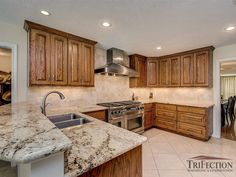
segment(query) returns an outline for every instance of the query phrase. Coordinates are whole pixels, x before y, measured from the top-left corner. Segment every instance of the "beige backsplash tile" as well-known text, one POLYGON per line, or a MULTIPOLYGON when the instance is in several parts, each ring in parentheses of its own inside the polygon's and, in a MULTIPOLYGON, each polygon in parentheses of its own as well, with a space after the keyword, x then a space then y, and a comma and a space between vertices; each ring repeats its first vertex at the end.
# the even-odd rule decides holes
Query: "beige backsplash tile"
POLYGON ((89 88, 87 87, 30 87, 28 90, 28 101, 31 101, 40 103, 44 95, 48 92, 52 90, 56 90, 60 91, 65 95, 66 99, 61 101, 57 95, 50 95, 48 99, 50 103, 55 106, 62 106, 66 104, 75 106, 84 105, 95 104, 101 102, 117 101, 126 100, 130 100, 133 93, 141 99, 148 99, 151 91, 154 95, 154 99, 161 102, 175 102, 208 103, 213 103, 213 93, 212 89, 206 88, 135 88, 129 89, 129 78, 125 77, 121 77, 100 75, 95 75, 95 83, 96 87, 89 88))

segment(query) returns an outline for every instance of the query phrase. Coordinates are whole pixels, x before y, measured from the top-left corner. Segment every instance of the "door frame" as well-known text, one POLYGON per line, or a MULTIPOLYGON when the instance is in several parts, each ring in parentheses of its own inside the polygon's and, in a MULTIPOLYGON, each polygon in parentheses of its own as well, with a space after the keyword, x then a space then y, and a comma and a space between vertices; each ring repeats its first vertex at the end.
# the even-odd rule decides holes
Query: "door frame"
POLYGON ((215 109, 214 110, 214 119, 213 136, 217 138, 221 138, 221 101, 220 96, 221 92, 220 87, 220 64, 224 62, 236 61, 236 57, 231 57, 229 58, 219 59, 215 59, 214 62, 215 62, 214 69, 216 71, 212 72, 214 73, 214 85, 213 92, 215 109))
POLYGON ((5 42, 0 42, 0 47, 3 48, 11 49, 12 53, 11 62, 12 62, 11 71, 12 69, 11 76, 12 74, 11 85, 11 91, 12 97, 11 101, 12 103, 16 103, 18 100, 18 87, 17 70, 17 45, 15 44, 13 44, 5 42))

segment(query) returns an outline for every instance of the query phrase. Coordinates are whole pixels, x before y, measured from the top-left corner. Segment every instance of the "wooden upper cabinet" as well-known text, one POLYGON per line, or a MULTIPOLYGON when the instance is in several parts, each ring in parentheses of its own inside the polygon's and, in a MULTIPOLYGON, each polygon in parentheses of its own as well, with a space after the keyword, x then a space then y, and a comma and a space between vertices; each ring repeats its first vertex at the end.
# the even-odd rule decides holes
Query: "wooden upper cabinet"
POLYGON ((68 84, 72 86, 78 86, 82 85, 82 79, 81 73, 82 66, 81 68, 82 61, 81 63, 82 53, 82 43, 79 41, 73 40, 69 40, 68 43, 68 49, 69 47, 68 56, 68 84))
POLYGON ((169 86, 170 84, 170 60, 167 58, 163 58, 161 59, 160 60, 160 86, 169 86))
POLYGON ((130 67, 135 70, 139 73, 139 77, 134 78, 130 78, 130 87, 146 87, 147 85, 147 73, 146 66, 147 68, 146 63, 146 57, 139 55, 135 54, 130 56, 130 67))
POLYGON ((150 87, 155 87, 159 86, 159 60, 156 58, 148 58, 147 61, 147 86, 150 87))
POLYGON ((37 85, 35 84, 44 85, 50 85, 51 83, 51 68, 50 45, 50 34, 46 32, 40 30, 32 29, 29 37, 30 41, 30 55, 29 53, 30 58, 29 67, 30 71, 29 76, 30 85, 37 85))
POLYGON ((97 42, 87 39, 48 27, 42 25, 27 21, 25 21, 24 28, 28 31, 29 41, 29 85, 59 85, 63 86, 67 85, 72 86, 94 86, 94 46, 97 42))
POLYGON ((85 86, 93 86, 94 84, 94 46, 89 44, 83 43, 82 46, 82 52, 81 67, 82 85, 85 86))
POLYGON ((187 55, 182 55, 181 58, 181 86, 193 86, 194 84, 194 55, 192 54, 185 54, 187 55))
POLYGON ((181 67, 181 63, 180 56, 177 56, 169 59, 170 61, 170 86, 180 86, 181 79, 180 77, 181 67))
POLYGON ((212 59, 210 56, 210 52, 206 50, 207 51, 203 51, 197 52, 194 54, 194 86, 211 86, 212 80, 212 59))
POLYGON ((51 67, 52 85, 67 85, 67 46, 67 38, 61 36, 55 35, 51 35, 51 67))

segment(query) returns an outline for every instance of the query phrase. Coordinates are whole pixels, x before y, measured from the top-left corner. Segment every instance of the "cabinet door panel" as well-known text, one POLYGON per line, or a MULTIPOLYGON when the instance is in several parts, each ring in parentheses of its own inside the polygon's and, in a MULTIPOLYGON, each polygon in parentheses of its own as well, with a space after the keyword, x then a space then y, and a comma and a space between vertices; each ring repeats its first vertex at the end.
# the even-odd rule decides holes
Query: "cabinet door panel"
POLYGON ((51 67, 50 58, 50 34, 43 31, 31 29, 30 44, 31 44, 30 49, 30 85, 50 85, 51 81, 50 75, 51 70, 50 65, 51 67))
POLYGON ((194 71, 194 58, 193 54, 189 54, 181 56, 181 86, 193 86, 193 85, 194 77, 193 79, 194 73, 193 75, 194 71))
POLYGON ((203 139, 207 139, 208 138, 206 130, 206 128, 201 126, 189 124, 188 123, 178 122, 177 127, 177 131, 186 135, 187 135, 203 139))
POLYGON ((157 87, 159 84, 159 61, 156 59, 148 59, 147 62, 147 86, 152 87, 157 87))
POLYGON ((160 86, 169 86, 170 84, 170 63, 169 59, 161 59, 160 62, 160 86))
POLYGON ((69 40, 68 44, 69 46, 68 63, 68 84, 73 86, 77 86, 82 85, 82 78, 81 73, 82 65, 81 67, 82 53, 81 55, 82 49, 82 43, 78 41, 73 40, 69 40))
POLYGON ((52 78, 52 84, 55 85, 67 85, 67 39, 64 37, 56 35, 51 35, 51 60, 52 78))
POLYGON ((179 57, 170 58, 170 85, 173 86, 180 86, 180 57, 178 56, 179 57))
POLYGON ((140 76, 138 80, 138 83, 139 87, 145 87, 146 85, 147 80, 146 79, 146 60, 144 59, 138 59, 137 64, 138 66, 138 70, 140 74, 140 76))
POLYGON ((93 86, 94 84, 94 46, 89 44, 83 43, 82 46, 82 58, 81 62, 82 70, 81 68, 82 81, 82 85, 85 86, 93 86))
POLYGON ((209 66, 209 52, 207 51, 202 51, 204 52, 199 52, 194 54, 194 81, 195 79, 194 85, 197 86, 208 86, 208 82, 209 72, 208 68, 209 66))
POLYGON ((156 118, 156 126, 162 128, 174 131, 176 131, 176 125, 177 127, 176 122, 176 121, 167 120, 164 118, 156 118))

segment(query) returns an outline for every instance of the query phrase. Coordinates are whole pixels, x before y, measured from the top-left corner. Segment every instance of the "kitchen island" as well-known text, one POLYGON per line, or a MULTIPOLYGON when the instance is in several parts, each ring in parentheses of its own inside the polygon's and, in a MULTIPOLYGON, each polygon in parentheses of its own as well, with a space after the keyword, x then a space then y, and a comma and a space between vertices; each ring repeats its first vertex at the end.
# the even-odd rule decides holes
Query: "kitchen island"
MULTIPOLYGON (((119 159, 126 154, 128 158, 137 154, 137 156, 140 160, 137 167, 133 167, 132 163, 125 163, 126 167, 140 174, 135 176, 141 176, 141 145, 146 139, 146 138, 132 132, 119 128, 86 115, 82 114, 77 107, 71 107, 48 111, 48 115, 57 115, 69 113, 75 113, 92 121, 86 124, 67 128, 61 130, 56 128, 54 124, 48 120, 48 118, 41 114, 38 105, 27 103, 20 103, 18 104, 3 106, 0 109, 1 128, 0 147, 0 160, 10 162, 16 165, 18 170, 18 176, 31 177, 38 176, 51 177, 53 172, 58 177, 62 176, 71 177, 75 177, 82 175, 86 172, 92 171, 108 163, 113 163, 115 159, 119 159), (63 172, 63 174, 58 174, 63 172)), ((105 170, 110 168, 105 167, 101 167, 105 170)), ((130 162, 131 159, 124 161, 126 162, 130 162)), ((133 158, 135 165, 135 158, 133 158)))

